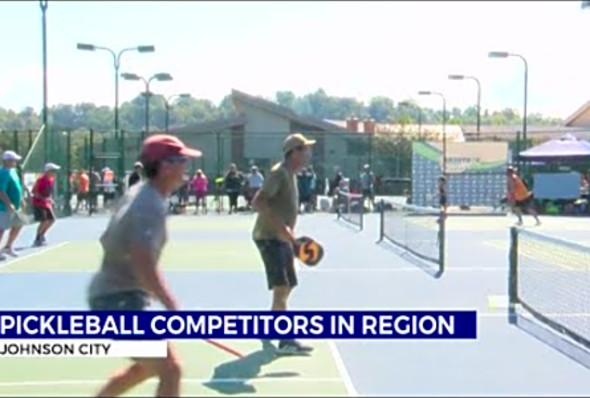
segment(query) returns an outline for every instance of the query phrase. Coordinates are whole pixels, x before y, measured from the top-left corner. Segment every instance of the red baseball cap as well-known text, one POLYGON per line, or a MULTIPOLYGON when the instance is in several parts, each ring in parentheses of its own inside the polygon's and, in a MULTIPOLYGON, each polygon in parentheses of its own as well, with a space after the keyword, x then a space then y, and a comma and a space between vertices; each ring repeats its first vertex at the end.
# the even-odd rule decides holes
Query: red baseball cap
POLYGON ((202 152, 200 150, 189 148, 179 139, 175 136, 163 134, 156 134, 150 136, 144 141, 141 154, 141 158, 145 161, 157 161, 176 156, 184 156, 196 158, 202 156, 202 152))

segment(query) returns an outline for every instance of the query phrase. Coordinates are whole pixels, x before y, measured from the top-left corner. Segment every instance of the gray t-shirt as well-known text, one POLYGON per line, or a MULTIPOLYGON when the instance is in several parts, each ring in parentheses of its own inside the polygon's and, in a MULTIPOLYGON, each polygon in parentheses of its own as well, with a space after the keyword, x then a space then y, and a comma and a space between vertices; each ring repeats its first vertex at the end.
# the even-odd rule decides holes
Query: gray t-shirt
POLYGON ((361 189, 366 190, 372 190, 373 188, 373 181, 374 177, 372 172, 366 172, 366 171, 361 174, 360 178, 361 182, 361 189))
POLYGON ((163 248, 167 239, 166 221, 167 209, 165 198, 148 183, 141 183, 135 185, 124 195, 114 213, 106 230, 100 239, 104 252, 103 260, 99 272, 95 275, 90 284, 88 293, 90 298, 115 293, 130 291, 144 291, 134 274, 130 260, 130 249, 133 244, 141 244, 152 251, 155 259, 159 260, 163 248))

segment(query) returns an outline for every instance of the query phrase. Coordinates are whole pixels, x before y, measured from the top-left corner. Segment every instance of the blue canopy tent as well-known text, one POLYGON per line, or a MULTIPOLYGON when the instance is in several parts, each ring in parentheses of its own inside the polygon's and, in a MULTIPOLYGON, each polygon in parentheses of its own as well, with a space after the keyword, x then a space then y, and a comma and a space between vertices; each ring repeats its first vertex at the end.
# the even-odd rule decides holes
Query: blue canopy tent
POLYGON ((580 140, 570 134, 566 134, 558 139, 551 140, 537 146, 530 148, 525 151, 519 153, 519 157, 523 160, 530 161, 539 161, 543 162, 558 161, 565 161, 586 160, 590 160, 590 142, 584 140, 580 140))

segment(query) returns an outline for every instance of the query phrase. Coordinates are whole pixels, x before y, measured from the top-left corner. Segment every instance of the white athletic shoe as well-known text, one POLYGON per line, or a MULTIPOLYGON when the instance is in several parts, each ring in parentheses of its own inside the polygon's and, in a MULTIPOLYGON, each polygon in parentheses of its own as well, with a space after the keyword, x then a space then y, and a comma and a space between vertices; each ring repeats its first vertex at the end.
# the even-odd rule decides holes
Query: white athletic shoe
POLYGON ((5 254, 9 255, 13 257, 18 257, 18 255, 12 248, 8 248, 4 247, 6 248, 2 249, 2 253, 5 254))

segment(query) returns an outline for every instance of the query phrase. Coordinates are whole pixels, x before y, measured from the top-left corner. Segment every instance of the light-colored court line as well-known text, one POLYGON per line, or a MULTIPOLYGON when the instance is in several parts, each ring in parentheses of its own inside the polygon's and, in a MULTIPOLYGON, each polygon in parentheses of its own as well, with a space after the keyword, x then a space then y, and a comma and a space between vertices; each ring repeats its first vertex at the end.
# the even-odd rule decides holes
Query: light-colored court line
POLYGON ((11 265, 20 261, 46 253, 50 251, 71 243, 70 241, 64 241, 52 246, 41 249, 32 253, 23 255, 15 258, 11 260, 8 260, 0 264, 0 271, 11 265))
MULTIPOLYGON (((414 273, 423 273, 423 271, 416 267, 375 268, 324 268, 320 269, 316 268, 311 269, 303 265, 297 265, 298 269, 303 273, 308 274, 318 273, 323 274, 327 273, 331 274, 344 273, 397 273, 401 272, 414 273)), ((200 274, 201 273, 241 273, 264 274, 264 270, 218 269, 164 269, 162 270, 167 274, 190 273, 200 274)), ((95 273, 95 270, 79 270, 65 269, 63 270, 55 270, 41 271, 37 270, 25 271, 11 271, 9 275, 54 274, 79 274, 90 275, 95 273)), ((506 272, 507 268, 499 266, 500 267, 461 267, 445 269, 445 273, 478 272, 478 271, 493 272, 506 272)))
MULTIPOLYGON (((182 379, 182 383, 192 384, 209 383, 237 383, 252 382, 252 381, 265 383, 280 382, 303 383, 341 383, 344 381, 340 378, 320 378, 298 377, 283 378, 271 377, 263 377, 243 378, 224 378, 220 379, 202 378, 190 378, 182 379)), ((101 384, 106 380, 80 379, 78 380, 67 380, 27 381, 5 382, 0 382, 0 387, 24 387, 47 386, 81 385, 92 384, 101 384)), ((154 384, 159 381, 156 379, 145 380, 145 383, 154 384)))
POLYGON ((506 295, 488 295, 487 299, 488 305, 488 309, 491 310, 497 309, 498 310, 502 309, 503 310, 508 308, 509 307, 509 303, 508 296, 506 295))
MULTIPOLYGON (((64 397, 83 397, 89 394, 85 392, 64 394, 62 393, 57 394, 48 392, 44 394, 35 394, 34 397, 57 397, 55 396, 64 397)), ((299 394, 287 394, 283 395, 271 394, 265 394, 255 393, 257 394, 245 395, 242 396, 249 396, 259 398, 265 397, 271 398, 275 398, 283 396, 286 397, 293 397, 302 396, 299 394)), ((6 394, 0 393, 0 397, 30 397, 33 396, 29 393, 6 394)), ((317 393, 315 391, 313 395, 306 395, 309 397, 334 397, 334 393, 323 394, 325 393, 317 393)), ((136 395, 136 396, 141 397, 149 397, 153 396, 153 391, 152 393, 148 393, 136 395)), ((203 395, 204 397, 217 396, 221 396, 213 394, 214 395, 203 395)), ((133 396, 132 394, 127 396, 133 396)))
POLYGON ((357 397, 359 396, 357 391, 353 384, 352 379, 346 367, 342 358, 339 350, 336 344, 333 340, 328 341, 328 345, 330 349, 332 357, 338 370, 339 375, 341 380, 344 384, 347 392, 349 396, 353 397, 357 397))

